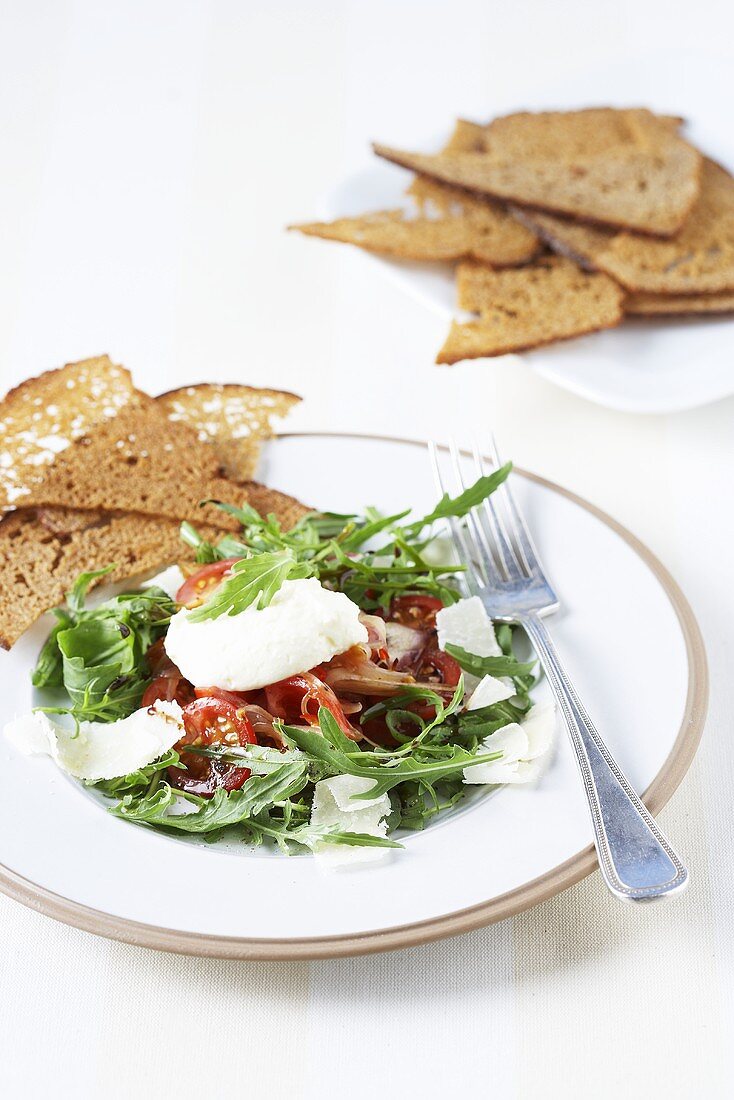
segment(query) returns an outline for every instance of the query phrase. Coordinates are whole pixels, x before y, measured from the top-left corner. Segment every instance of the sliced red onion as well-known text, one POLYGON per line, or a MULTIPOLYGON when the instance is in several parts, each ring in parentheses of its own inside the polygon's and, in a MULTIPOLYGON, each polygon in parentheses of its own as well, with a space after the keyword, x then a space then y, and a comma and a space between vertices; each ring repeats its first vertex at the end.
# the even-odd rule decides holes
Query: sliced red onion
POLYGON ((385 620, 378 616, 369 614, 365 612, 360 612, 359 616, 359 620, 366 628, 368 632, 368 637, 367 644, 373 652, 378 653, 386 648, 386 625, 385 620))
POLYGON ((419 668, 421 659, 431 639, 433 631, 424 631, 395 622, 386 622, 386 642, 390 659, 395 669, 399 671, 414 671, 419 668))

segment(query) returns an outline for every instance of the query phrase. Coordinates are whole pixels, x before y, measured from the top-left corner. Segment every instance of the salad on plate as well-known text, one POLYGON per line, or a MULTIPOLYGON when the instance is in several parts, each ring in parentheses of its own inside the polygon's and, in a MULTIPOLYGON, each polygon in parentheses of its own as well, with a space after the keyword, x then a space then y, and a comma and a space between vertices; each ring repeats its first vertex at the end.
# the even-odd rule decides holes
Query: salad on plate
POLYGON ((285 531, 273 515, 262 516, 251 506, 220 505, 241 527, 210 543, 187 521, 180 530, 190 560, 171 566, 136 589, 89 601, 88 588, 115 567, 82 573, 66 597, 31 675, 39 707, 6 725, 6 735, 22 752, 47 754, 68 775, 97 791, 118 818, 166 833, 271 845, 286 853, 308 850, 330 865, 381 858, 405 836, 451 810, 472 790, 534 781, 551 746, 555 725, 554 706, 531 701, 535 664, 515 655, 512 626, 492 624, 478 596, 466 596, 460 564, 445 537, 446 520, 463 516, 497 488, 510 472, 509 464, 480 479, 454 499, 445 495, 428 515, 384 514, 368 508, 362 516, 311 512, 285 531))

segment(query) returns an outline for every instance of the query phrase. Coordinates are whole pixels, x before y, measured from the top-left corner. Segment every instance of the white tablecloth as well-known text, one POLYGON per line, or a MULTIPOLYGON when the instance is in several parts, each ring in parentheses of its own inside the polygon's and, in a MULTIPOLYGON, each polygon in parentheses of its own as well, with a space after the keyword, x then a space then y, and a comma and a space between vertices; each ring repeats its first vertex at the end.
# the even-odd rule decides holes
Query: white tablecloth
POLYGON ((293 426, 439 436, 470 407, 487 415, 514 460, 584 494, 635 531, 673 572, 694 606, 708 647, 713 688, 709 721, 699 756, 661 821, 689 862, 693 884, 685 897, 660 907, 627 908, 609 899, 597 876, 538 908, 497 926, 436 945, 383 956, 307 964, 237 964, 164 955, 113 943, 64 927, 0 896, 0 1080, 7 1097, 332 1096, 420 1095, 725 1097, 732 1094, 733 959, 732 692, 734 400, 671 417, 633 417, 593 406, 543 382, 519 359, 439 370, 431 365, 444 325, 387 283, 357 253, 284 234, 284 224, 318 214, 320 197, 342 174, 367 162, 370 138, 397 142, 443 130, 456 115, 480 117, 524 104, 558 79, 624 61, 638 67, 640 99, 660 68, 680 65, 680 94, 668 108, 686 113, 686 50, 732 62, 733 12, 726 2, 468 2, 150 2, 7 0, 0 8, 0 366, 4 387, 40 370, 106 350, 142 383, 234 379, 296 390, 306 397, 293 426))

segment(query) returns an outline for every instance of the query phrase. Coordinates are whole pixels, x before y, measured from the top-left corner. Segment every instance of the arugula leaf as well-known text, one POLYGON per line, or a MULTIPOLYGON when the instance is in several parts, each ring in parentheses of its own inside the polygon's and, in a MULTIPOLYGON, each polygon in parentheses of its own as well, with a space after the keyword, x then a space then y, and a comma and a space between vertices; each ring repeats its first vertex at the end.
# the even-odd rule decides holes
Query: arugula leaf
POLYGON ((241 559, 233 564, 231 573, 204 604, 188 613, 189 622, 198 622, 219 617, 224 614, 234 615, 251 606, 261 609, 269 605, 287 577, 306 577, 310 571, 307 566, 298 563, 293 555, 288 550, 270 553, 264 553, 241 559))
POLYGON ((91 609, 85 607, 86 594, 93 578, 107 574, 111 568, 81 574, 68 594, 69 606, 55 610, 58 621, 41 651, 31 680, 39 687, 64 687, 71 700, 70 708, 58 708, 58 712, 70 713, 77 721, 84 719, 111 721, 125 717, 138 707, 149 677, 145 655, 150 646, 163 634, 175 608, 170 596, 155 586, 145 590, 117 595, 91 609))
POLYGON ((300 792, 308 781, 305 763, 288 763, 265 775, 251 776, 240 789, 229 792, 220 787, 210 799, 202 800, 198 810, 190 814, 169 816, 168 812, 180 793, 164 782, 153 795, 141 798, 127 795, 110 811, 116 816, 190 833, 205 833, 238 824, 256 816, 276 801, 287 799, 300 792))
POLYGON ((117 564, 113 563, 99 570, 83 572, 77 577, 71 589, 66 596, 66 601, 72 613, 77 613, 83 610, 90 585, 95 580, 109 574, 117 568, 117 564))
POLYGON ((63 687, 63 668, 62 657, 58 644, 58 635, 73 622, 72 617, 66 614, 63 610, 57 608, 56 615, 59 620, 53 628, 41 650, 35 667, 31 675, 32 684, 37 687, 63 687))
POLYGON ((490 474, 482 476, 474 483, 453 499, 446 492, 433 511, 404 528, 405 533, 415 536, 423 529, 439 519, 459 518, 465 515, 473 508, 479 505, 505 481, 512 469, 512 463, 507 463, 490 474))
MULTIPOLYGON (((348 774, 374 780, 374 785, 362 794, 351 796, 356 799, 369 799, 379 797, 404 781, 421 779, 431 784, 462 771, 481 760, 479 756, 457 745, 446 745, 439 757, 420 760, 408 755, 401 757, 394 755, 381 765, 360 763, 360 757, 369 755, 358 749, 347 752, 335 744, 334 729, 336 725, 330 712, 322 707, 319 711, 320 730, 288 726, 284 727, 289 738, 312 759, 325 766, 329 775, 348 774)), ((502 754, 482 754, 481 762, 486 762, 502 754)))
POLYGON ((141 797, 147 794, 153 784, 157 784, 157 780, 168 767, 182 767, 178 752, 174 748, 170 750, 154 762, 124 776, 115 779, 92 782, 88 781, 86 785, 91 786, 109 796, 123 797, 125 795, 134 795, 141 797))
POLYGON ((463 670, 479 677, 486 675, 497 677, 503 676, 520 677, 530 674, 535 666, 535 662, 520 662, 513 656, 497 656, 483 657, 472 654, 460 647, 449 643, 445 648, 446 652, 455 659, 463 670))

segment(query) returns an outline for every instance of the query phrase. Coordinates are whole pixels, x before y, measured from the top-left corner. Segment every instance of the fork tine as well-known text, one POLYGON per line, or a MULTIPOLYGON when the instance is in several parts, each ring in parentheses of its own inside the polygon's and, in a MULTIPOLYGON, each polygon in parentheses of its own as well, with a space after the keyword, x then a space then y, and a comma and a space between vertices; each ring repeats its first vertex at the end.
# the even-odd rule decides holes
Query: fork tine
MULTIPOLYGON (((476 594, 483 585, 483 579, 479 576, 476 568, 472 568, 471 564, 475 558, 466 530, 455 517, 451 517, 448 521, 454 545, 459 555, 460 560, 466 563, 467 571, 461 576, 470 594, 476 594)), ((431 440, 428 446, 430 460, 435 481, 438 491, 442 495, 446 492, 440 466, 437 444, 431 440)))
MULTIPOLYGON (((484 530, 489 529, 496 545, 498 555, 509 579, 514 580, 521 578, 525 575, 524 563, 517 554, 504 521, 491 496, 489 496, 478 509, 473 510, 482 516, 484 530)), ((480 475, 484 473, 484 465, 476 444, 473 445, 473 454, 477 470, 480 475)))
MULTIPOLYGON (((543 573, 543 569, 534 546, 528 527, 516 503, 508 478, 499 489, 514 528, 514 534, 526 567, 529 573, 543 573)), ((498 469, 502 463, 493 433, 490 433, 490 454, 498 469)))
MULTIPOLYGON (((473 540, 477 554, 481 561, 488 583, 501 584, 503 579, 495 561, 491 543, 484 528, 479 521, 475 509, 471 509, 467 517, 467 526, 470 526, 473 532, 473 540)), ((455 477, 461 490, 466 489, 462 470, 461 457, 456 442, 452 439, 449 446, 455 477)))

